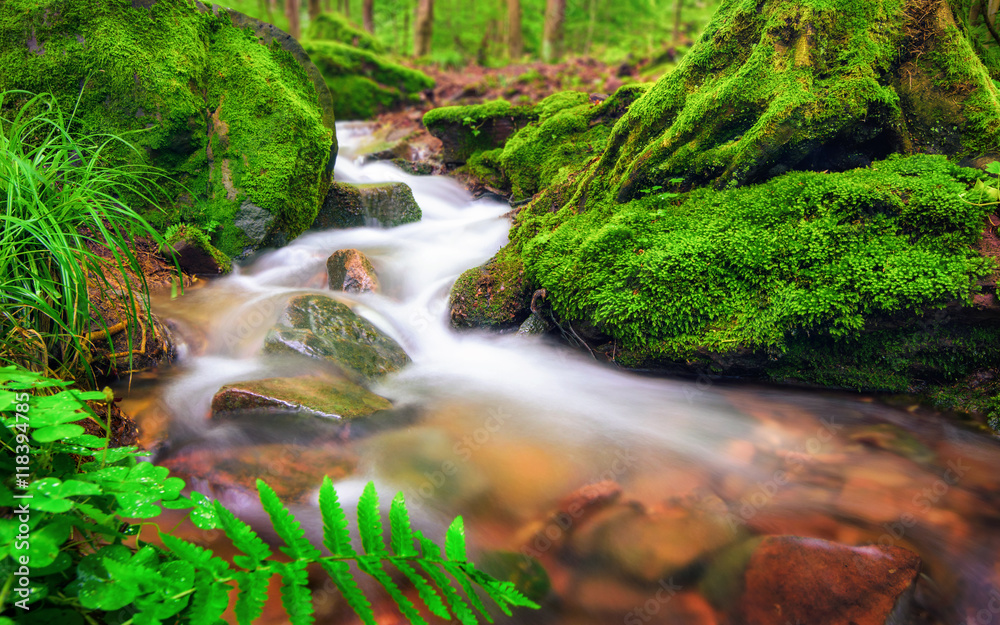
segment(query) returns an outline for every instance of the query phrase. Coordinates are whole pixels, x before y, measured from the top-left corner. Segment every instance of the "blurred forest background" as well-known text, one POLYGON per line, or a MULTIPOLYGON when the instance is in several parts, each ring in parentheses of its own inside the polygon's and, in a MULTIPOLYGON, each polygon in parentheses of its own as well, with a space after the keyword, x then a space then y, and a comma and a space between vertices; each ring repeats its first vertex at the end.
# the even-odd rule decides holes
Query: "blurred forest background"
POLYGON ((672 62, 698 35, 721 0, 231 0, 221 4, 274 24, 297 38, 308 33, 309 24, 323 13, 336 13, 375 36, 389 53, 446 69, 456 69, 471 64, 487 67, 500 67, 511 63, 537 61, 556 63, 568 56, 588 56, 607 64, 633 63, 644 61, 654 66, 672 62))

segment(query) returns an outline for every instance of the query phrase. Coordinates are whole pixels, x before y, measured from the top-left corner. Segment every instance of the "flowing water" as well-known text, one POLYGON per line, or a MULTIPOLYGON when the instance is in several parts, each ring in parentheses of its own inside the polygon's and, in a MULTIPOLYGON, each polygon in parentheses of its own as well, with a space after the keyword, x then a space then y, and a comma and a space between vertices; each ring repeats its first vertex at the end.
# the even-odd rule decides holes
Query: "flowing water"
MULTIPOLYGON (((919 552, 925 563, 916 594, 924 623, 1000 623, 1000 477, 1000 449, 990 438, 949 425, 945 419, 854 396, 719 384, 710 379, 682 381, 629 374, 539 338, 456 333, 447 327, 447 295, 460 272, 486 261, 506 240, 509 206, 487 200, 474 201, 450 178, 409 176, 387 163, 355 164, 351 154, 365 134, 363 127, 340 125, 336 178, 348 182, 403 181, 410 185, 423 211, 423 221, 391 229, 362 228, 313 233, 177 300, 156 302, 159 314, 172 320, 187 342, 179 365, 148 388, 137 388, 129 401, 162 462, 255 523, 262 515, 247 486, 259 475, 275 485, 317 539, 315 496, 322 474, 332 475, 343 501, 355 501, 364 483, 374 479, 384 500, 402 489, 419 526, 439 540, 452 516, 463 514, 474 551, 486 562, 508 562, 497 551, 528 553, 547 568, 551 589, 540 612, 518 611, 513 622, 566 623, 712 623, 729 598, 710 591, 708 580, 726 576, 721 551, 756 534, 795 534, 859 545, 872 543, 905 547, 919 552), (395 407, 352 430, 325 427, 323 420, 260 415, 222 422, 209 421, 211 397, 225 383, 304 373, 331 375, 313 360, 264 358, 260 353, 263 338, 290 296, 315 291, 345 302, 403 344, 414 363, 372 387, 395 407), (373 261, 383 286, 380 294, 350 295, 326 290, 325 258, 341 248, 358 248, 373 261)), ((322 622, 351 621, 329 586, 317 582, 315 593, 322 622)), ((223 550, 216 533, 193 537, 223 550)), ((394 609, 381 608, 379 623, 393 622, 394 609)), ((532 571, 519 570, 522 580, 542 584, 532 571)))

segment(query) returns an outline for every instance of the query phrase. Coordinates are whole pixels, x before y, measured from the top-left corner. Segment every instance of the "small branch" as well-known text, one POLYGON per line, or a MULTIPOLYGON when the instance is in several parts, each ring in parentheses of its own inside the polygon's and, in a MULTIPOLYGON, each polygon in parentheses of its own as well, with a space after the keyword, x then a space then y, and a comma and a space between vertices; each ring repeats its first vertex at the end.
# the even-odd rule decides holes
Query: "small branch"
POLYGON ((991 35, 998 45, 1000 45, 1000 34, 996 31, 992 17, 988 11, 986 0, 979 0, 980 11, 982 12, 985 24, 991 35))

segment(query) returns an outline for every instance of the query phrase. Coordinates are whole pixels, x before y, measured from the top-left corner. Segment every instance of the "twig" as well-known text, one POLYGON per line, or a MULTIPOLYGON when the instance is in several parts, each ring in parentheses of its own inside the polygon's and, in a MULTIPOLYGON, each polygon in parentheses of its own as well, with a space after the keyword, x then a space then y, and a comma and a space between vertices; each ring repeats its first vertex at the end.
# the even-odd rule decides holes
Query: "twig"
POLYGON ((979 0, 980 11, 983 15, 984 21, 991 35, 998 45, 1000 45, 1000 34, 997 33, 986 4, 986 0, 979 0))

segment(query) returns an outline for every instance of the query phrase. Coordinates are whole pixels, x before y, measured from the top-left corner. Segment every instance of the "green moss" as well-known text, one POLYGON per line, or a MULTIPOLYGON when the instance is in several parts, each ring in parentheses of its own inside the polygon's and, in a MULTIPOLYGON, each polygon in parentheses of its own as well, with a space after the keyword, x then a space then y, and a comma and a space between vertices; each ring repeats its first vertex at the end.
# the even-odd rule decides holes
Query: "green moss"
POLYGON ((198 227, 190 224, 176 224, 166 229, 164 233, 164 242, 167 247, 172 247, 182 242, 192 245, 206 253, 216 262, 223 273, 228 273, 231 269, 231 259, 212 245, 210 236, 198 227))
POLYGON ((361 49, 370 51, 376 54, 380 54, 384 52, 383 46, 374 36, 353 24, 340 14, 327 12, 319 14, 310 24, 306 32, 306 39, 313 40, 323 40, 343 43, 361 49))
POLYGON ((420 92, 433 88, 435 82, 422 72, 394 63, 384 57, 367 50, 359 49, 346 44, 328 41, 312 41, 303 45, 326 80, 334 100, 334 106, 338 119, 368 119, 384 111, 419 99, 420 92))
POLYGON ((918 156, 885 160, 868 169, 835 174, 792 173, 758 186, 729 191, 697 190, 680 199, 657 194, 622 205, 596 205, 580 215, 568 208, 553 214, 542 199, 520 215, 514 240, 522 251, 529 279, 547 290, 555 312, 564 318, 590 320, 644 360, 684 359, 701 350, 728 352, 744 349, 784 349, 790 337, 809 332, 837 338, 855 336, 872 316, 894 314, 972 297, 976 278, 993 267, 968 248, 979 236, 986 210, 964 202, 958 197, 979 172, 955 166, 942 157, 918 156))
POLYGON ((526 279, 523 264, 517 253, 508 245, 503 248, 484 266, 468 270, 461 275, 453 287, 450 298, 452 326, 463 328, 484 328, 496 330, 507 330, 515 328, 530 314, 530 303, 532 291, 526 279))
POLYGON ((292 55, 275 42, 263 44, 250 28, 236 28, 227 12, 200 11, 184 0, 160 0, 148 8, 137 7, 129 0, 14 0, 0 4, 0 87, 53 92, 68 108, 78 101, 76 122, 92 130, 126 135, 141 148, 138 153, 116 153, 115 158, 164 168, 170 178, 163 181, 168 196, 166 213, 147 212, 150 222, 161 228, 180 221, 224 224, 214 243, 232 257, 263 243, 251 240, 232 226, 232 216, 246 200, 274 215, 272 241, 294 237, 312 222, 325 183, 333 135, 319 112, 319 95, 311 79, 292 55))

